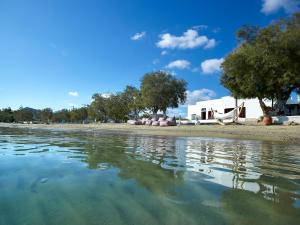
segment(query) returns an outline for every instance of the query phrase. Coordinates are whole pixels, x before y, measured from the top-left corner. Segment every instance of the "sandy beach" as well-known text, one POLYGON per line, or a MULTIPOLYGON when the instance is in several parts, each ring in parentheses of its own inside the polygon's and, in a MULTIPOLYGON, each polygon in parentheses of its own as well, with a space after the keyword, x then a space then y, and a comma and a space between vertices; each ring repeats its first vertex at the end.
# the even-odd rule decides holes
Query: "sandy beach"
POLYGON ((229 125, 225 126, 217 125, 207 125, 189 126, 185 125, 170 127, 161 127, 145 126, 143 125, 137 126, 125 124, 116 124, 112 123, 102 124, 29 124, 16 124, 0 123, 0 127, 4 127, 28 129, 36 129, 68 131, 97 132, 116 132, 129 134, 150 135, 182 136, 218 137, 221 138, 232 138, 250 140, 260 140, 285 143, 288 144, 300 144, 300 126, 287 126, 277 125, 269 126, 247 125, 229 125))

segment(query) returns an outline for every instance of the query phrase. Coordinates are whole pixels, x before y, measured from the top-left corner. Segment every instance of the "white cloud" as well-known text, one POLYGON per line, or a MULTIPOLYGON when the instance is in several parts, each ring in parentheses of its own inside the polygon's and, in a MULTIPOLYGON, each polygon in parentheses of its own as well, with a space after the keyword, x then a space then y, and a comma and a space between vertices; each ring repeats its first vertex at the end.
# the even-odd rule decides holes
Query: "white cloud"
POLYGON ((100 95, 104 98, 108 98, 113 94, 109 93, 103 93, 100 95))
POLYGON ((207 89, 198 89, 200 90, 188 91, 186 92, 187 96, 186 104, 189 105, 195 104, 196 102, 205 100, 209 100, 215 97, 216 95, 216 94, 213 90, 207 89))
POLYGON ((164 49, 161 53, 161 55, 167 55, 169 53, 165 50, 164 49))
POLYGON ((169 117, 173 117, 173 116, 177 117, 181 116, 179 117, 185 118, 187 114, 187 107, 186 105, 182 105, 177 108, 168 108, 167 110, 167 114, 169 117))
POLYGON ((165 33, 161 35, 160 36, 160 40, 156 43, 157 47, 161 48, 178 49, 192 49, 194 48, 203 46, 204 47, 213 39, 209 39, 208 37, 203 35, 199 37, 198 31, 193 29, 190 29, 185 32, 184 32, 182 36, 178 36, 172 35, 169 33, 165 33))
POLYGON ((146 32, 142 31, 144 32, 139 32, 132 36, 131 39, 132 40, 136 41, 139 40, 141 40, 144 36, 145 38, 146 32))
POLYGON ((177 60, 170 62, 166 67, 166 68, 171 69, 184 69, 189 68, 190 64, 190 62, 186 60, 177 60))
POLYGON ((281 9, 285 9, 283 10, 287 13, 292 13, 298 10, 299 10, 299 6, 300 2, 299 0, 262 0, 263 2, 262 8, 261 11, 262 12, 266 14, 269 14, 274 13, 281 9))
POLYGON ((204 49, 208 49, 212 48, 216 46, 216 42, 215 39, 210 39, 204 47, 204 49))
POLYGON ((76 91, 69 91, 68 93, 70 96, 77 97, 79 96, 79 93, 76 91))
POLYGON ((214 73, 219 72, 221 71, 221 67, 220 67, 224 60, 225 59, 222 58, 218 59, 209 59, 202 62, 201 65, 202 72, 206 74, 210 74, 214 73))

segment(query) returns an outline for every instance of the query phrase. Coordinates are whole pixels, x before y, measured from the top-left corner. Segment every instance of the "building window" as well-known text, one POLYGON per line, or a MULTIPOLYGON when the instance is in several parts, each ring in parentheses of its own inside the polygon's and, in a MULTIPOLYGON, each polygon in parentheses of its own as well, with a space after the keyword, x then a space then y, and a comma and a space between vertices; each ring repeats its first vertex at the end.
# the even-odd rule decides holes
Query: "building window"
POLYGON ((224 111, 224 113, 227 113, 235 109, 233 108, 225 108, 224 111))

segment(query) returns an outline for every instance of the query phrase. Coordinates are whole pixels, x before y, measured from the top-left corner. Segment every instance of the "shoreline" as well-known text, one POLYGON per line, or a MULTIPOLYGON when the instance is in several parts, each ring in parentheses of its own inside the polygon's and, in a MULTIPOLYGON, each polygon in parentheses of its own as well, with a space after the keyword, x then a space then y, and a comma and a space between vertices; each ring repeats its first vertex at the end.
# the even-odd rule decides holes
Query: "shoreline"
POLYGON ((300 144, 300 126, 284 126, 274 125, 270 126, 248 125, 228 125, 224 126, 218 125, 204 125, 190 126, 184 125, 171 127, 157 127, 141 125, 129 125, 124 123, 118 124, 111 123, 103 124, 28 124, 0 123, 0 127, 24 129, 36 129, 52 131, 65 131, 88 132, 104 132, 123 133, 137 135, 173 136, 194 137, 209 137, 224 138, 248 140, 268 141, 286 144, 300 144))
POLYGON ((253 140, 277 142, 287 144, 300 144, 300 126, 284 126, 274 125, 270 126, 248 125, 228 125, 224 126, 218 125, 201 125, 195 126, 187 125, 164 127, 157 127, 141 125, 131 125, 123 123, 117 124, 113 123, 101 124, 28 124, 3 123, 0 123, 0 127, 24 129, 36 129, 52 131, 65 131, 88 132, 113 132, 137 135, 173 136, 194 137, 207 137, 226 138, 248 140, 253 140))

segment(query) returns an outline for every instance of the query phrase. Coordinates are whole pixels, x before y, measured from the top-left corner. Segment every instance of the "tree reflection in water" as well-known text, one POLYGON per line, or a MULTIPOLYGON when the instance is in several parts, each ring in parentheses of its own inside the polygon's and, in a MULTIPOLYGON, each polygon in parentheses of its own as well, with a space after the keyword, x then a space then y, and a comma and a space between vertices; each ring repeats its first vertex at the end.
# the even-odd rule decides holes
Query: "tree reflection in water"
MULTIPOLYGON (((243 225, 254 224, 296 224, 300 219, 300 152, 298 146, 283 145, 264 142, 193 137, 136 136, 112 133, 50 132, 41 131, 37 134, 33 131, 9 131, 5 132, 0 141, 4 150, 7 142, 9 147, 19 154, 21 149, 23 155, 35 153, 43 155, 56 153, 56 164, 61 166, 60 159, 66 157, 76 164, 76 168, 83 173, 79 176, 73 176, 74 185, 78 185, 77 180, 85 179, 87 184, 78 186, 78 196, 94 196, 86 201, 88 205, 95 199, 101 199, 114 210, 122 213, 127 202, 119 202, 119 197, 131 202, 132 210, 127 212, 129 217, 134 210, 141 209, 140 213, 149 216, 159 224, 162 221, 185 222, 179 218, 189 218, 190 224, 239 224, 243 225), (110 181, 96 175, 110 174, 114 177, 110 181), (101 186, 102 184, 102 193, 97 193, 101 186), (82 171, 82 165, 87 167, 82 171), (44 152, 45 147, 50 150, 44 152), (87 190, 93 190, 92 194, 87 190)), ((40 164, 42 168, 50 174, 55 170, 40 164)), ((68 196, 68 187, 62 192, 68 196)), ((95 204, 102 203, 95 200, 95 204)))

